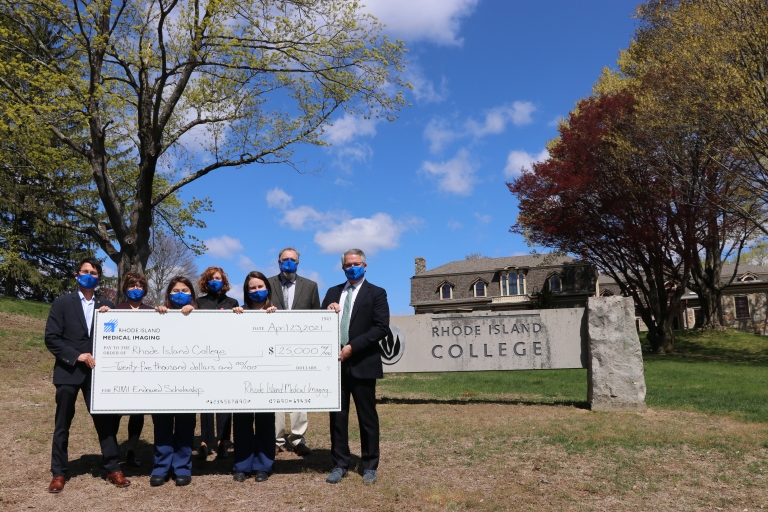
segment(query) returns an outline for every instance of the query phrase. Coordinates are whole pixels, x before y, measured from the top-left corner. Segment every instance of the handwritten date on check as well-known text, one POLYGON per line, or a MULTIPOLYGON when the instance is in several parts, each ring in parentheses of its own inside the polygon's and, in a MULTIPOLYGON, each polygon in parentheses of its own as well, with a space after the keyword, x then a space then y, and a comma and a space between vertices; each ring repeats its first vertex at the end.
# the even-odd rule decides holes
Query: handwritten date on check
POLYGON ((337 313, 326 311, 246 311, 242 314, 225 311, 194 311, 187 316, 176 310, 163 314, 147 310, 112 310, 95 315, 94 354, 96 362, 92 382, 92 413, 114 413, 118 414, 228 411, 239 412, 283 411, 287 410, 340 411, 339 320, 337 313))

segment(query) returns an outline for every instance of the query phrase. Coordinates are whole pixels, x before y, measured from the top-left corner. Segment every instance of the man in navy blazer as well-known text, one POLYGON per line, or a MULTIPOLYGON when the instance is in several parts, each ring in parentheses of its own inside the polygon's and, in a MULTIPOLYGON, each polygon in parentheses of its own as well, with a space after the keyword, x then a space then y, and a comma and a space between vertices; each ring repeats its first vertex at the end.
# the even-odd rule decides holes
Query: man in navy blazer
MULTIPOLYGON (((47 320, 45 332, 45 345, 56 358, 53 375, 53 383, 56 387, 56 408, 51 459, 51 470, 53 477, 48 489, 52 493, 58 493, 63 490, 68 463, 68 449, 69 431, 74 414, 78 391, 82 392, 87 407, 90 412, 91 384, 91 375, 96 363, 93 357, 93 320, 96 311, 103 306, 114 308, 114 303, 94 293, 102 274, 101 264, 94 258, 86 258, 80 262, 75 276, 78 286, 78 291, 60 296, 54 300, 47 320)), ((116 437, 119 416, 108 414, 91 415, 101 445, 102 457, 101 466, 107 473, 107 480, 119 487, 127 487, 131 482, 123 476, 118 463, 119 453, 116 437)))
POLYGON ((376 380, 383 377, 382 361, 379 351, 379 341, 387 335, 389 323, 389 308, 385 290, 370 283, 365 278, 366 263, 364 251, 358 249, 349 249, 342 256, 342 267, 347 278, 346 282, 329 289, 320 308, 333 310, 341 314, 340 327, 341 349, 339 357, 341 364, 341 412, 330 412, 331 449, 335 467, 327 478, 328 483, 337 483, 346 476, 350 460, 350 452, 348 438, 348 427, 350 395, 354 398, 360 427, 361 447, 361 458, 364 484, 373 484, 376 480, 380 453, 379 446, 379 422, 376 410, 376 398, 375 394, 376 380))

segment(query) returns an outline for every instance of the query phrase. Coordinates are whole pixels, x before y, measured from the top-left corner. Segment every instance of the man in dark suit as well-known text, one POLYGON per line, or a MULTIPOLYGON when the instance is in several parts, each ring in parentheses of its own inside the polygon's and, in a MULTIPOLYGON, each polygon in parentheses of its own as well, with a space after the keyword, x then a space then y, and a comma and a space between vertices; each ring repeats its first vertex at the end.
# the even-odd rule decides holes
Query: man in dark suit
MULTIPOLYGON (((69 431, 74 414, 78 392, 82 391, 86 406, 90 412, 91 384, 91 375, 96 363, 93 357, 93 322, 95 311, 103 306, 114 307, 112 302, 93 293, 102 275, 101 265, 94 257, 82 260, 74 276, 78 286, 78 291, 61 296, 54 300, 47 320, 45 332, 45 345, 56 358, 52 382, 56 387, 56 408, 51 459, 51 470, 53 477, 48 489, 52 493, 62 492, 65 482, 65 474, 68 468, 68 449, 69 431)), ((108 414, 91 415, 101 445, 102 457, 101 466, 107 473, 106 479, 118 487, 127 487, 131 482, 123 476, 118 463, 119 452, 116 438, 119 416, 108 414)))
MULTIPOLYGON (((281 310, 311 310, 320 309, 320 303, 317 283, 296 275, 299 259, 299 252, 290 246, 280 251, 278 259, 280 274, 269 278, 271 289, 270 301, 281 310)), ((276 445, 276 453, 285 448, 292 450, 298 455, 307 456, 311 454, 311 450, 307 447, 304 435, 308 427, 308 420, 306 411, 290 412, 290 432, 286 432, 285 416, 283 412, 277 411, 275 417, 276 445)))
POLYGON ((349 249, 342 256, 342 266, 348 281, 329 289, 321 306, 341 314, 340 327, 341 350, 339 357, 341 364, 341 412, 330 412, 331 449, 335 467, 327 478, 327 483, 338 483, 346 475, 350 460, 350 452, 348 438, 348 428, 350 393, 354 399, 360 428, 362 467, 364 471, 363 482, 370 485, 376 481, 379 458, 379 422, 377 413, 375 392, 376 380, 383 377, 382 363, 379 351, 379 341, 387 335, 389 322, 389 308, 385 290, 370 283, 365 278, 366 262, 364 252, 359 249, 349 249))

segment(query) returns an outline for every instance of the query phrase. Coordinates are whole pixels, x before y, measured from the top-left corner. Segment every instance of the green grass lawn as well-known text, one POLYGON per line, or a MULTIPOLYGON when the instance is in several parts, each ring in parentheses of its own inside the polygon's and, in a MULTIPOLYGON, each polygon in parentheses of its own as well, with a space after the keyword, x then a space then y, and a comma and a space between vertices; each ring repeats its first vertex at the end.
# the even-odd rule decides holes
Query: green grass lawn
MULTIPOLYGON (((686 410, 733 416, 750 421, 768 422, 768 337, 730 330, 725 332, 686 331, 676 331, 676 352, 672 355, 660 355, 644 352, 647 402, 650 407, 665 409, 686 410)), ((533 371, 430 373, 420 374, 390 374, 378 384, 380 395, 387 399, 422 401, 427 400, 454 401, 508 401, 522 403, 553 403, 587 405, 587 370, 540 370, 533 371)), ((22 359, 30 356, 29 350, 45 351, 41 332, 32 332, 22 326, 7 328, 0 327, 0 339, 6 350, 12 350, 0 359, 22 359)), ((51 305, 32 301, 0 297, 0 312, 42 319, 46 318, 51 305)), ((649 348, 644 337, 640 336, 645 349, 649 348)))
POLYGON ((50 308, 50 304, 28 300, 5 297, 0 297, 0 312, 26 316, 35 318, 46 319, 50 308))
MULTIPOLYGON (((733 416, 744 420, 768 422, 768 337, 734 331, 718 332, 676 331, 676 354, 660 356, 644 351, 647 403, 651 408, 686 410, 733 416)), ((481 372, 389 375, 379 384, 380 395, 392 399, 423 400, 428 398, 449 401, 481 400, 486 401, 501 400, 528 403, 570 403, 587 405, 587 370, 539 370, 534 371, 481 372)), ((641 340, 647 349, 644 336, 641 340)))

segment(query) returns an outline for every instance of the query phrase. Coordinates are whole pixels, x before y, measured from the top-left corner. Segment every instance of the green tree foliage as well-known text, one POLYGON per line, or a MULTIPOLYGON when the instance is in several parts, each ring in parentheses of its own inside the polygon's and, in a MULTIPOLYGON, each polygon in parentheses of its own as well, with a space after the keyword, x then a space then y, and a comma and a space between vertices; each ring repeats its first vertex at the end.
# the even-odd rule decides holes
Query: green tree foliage
MULTIPOLYGON (((0 65, 0 108, 7 117, 10 131, 26 125, 43 126, 88 172, 70 167, 61 172, 91 194, 63 193, 58 202, 73 219, 35 213, 50 224, 89 236, 117 265, 120 277, 128 270, 144 271, 150 254, 152 226, 159 220, 165 220, 168 228, 180 235, 209 204, 196 198, 184 206, 174 196, 183 186, 221 168, 260 164, 289 164, 297 144, 323 145, 322 133, 334 114, 342 112, 393 119, 405 100, 397 89, 408 85, 393 74, 403 69, 405 46, 380 34, 382 26, 356 3, 340 0, 217 0, 205 3, 193 0, 69 2, 0 0, 0 13, 8 22, 0 28, 0 49, 7 57, 0 65), (54 48, 47 48, 35 28, 36 20, 56 20, 60 40, 54 48)), ((37 167, 44 162, 40 154, 29 154, 37 167)))
MULTIPOLYGON (((68 149, 58 142, 46 128, 32 123, 19 123, 4 111, 0 111, 0 289, 4 295, 50 301, 72 284, 73 269, 79 259, 93 252, 92 243, 82 234, 48 224, 46 219, 72 218, 58 200, 61 195, 79 196, 83 188, 74 176, 85 171, 85 167, 79 164, 68 149)), ((37 40, 48 48, 56 48, 62 42, 54 24, 35 19, 34 30, 37 40)), ((21 77, 14 84, 32 96, 41 94, 29 82, 21 77)), ((28 58, 39 58, 43 52, 35 45, 29 45, 28 58)), ((0 54, 3 63, 11 60, 14 56, 6 47, 0 54)), ((7 28, 12 25, 7 17, 0 16, 0 27, 7 28)), ((65 128, 69 133, 74 128, 70 125, 65 128)))
POLYGON ((739 139, 744 122, 736 113, 745 111, 748 101, 738 74, 737 54, 743 52, 734 41, 740 40, 743 27, 734 23, 735 11, 724 6, 753 5, 766 2, 699 0, 693 1, 652 1, 637 8, 640 27, 633 42, 619 60, 621 82, 636 94, 641 125, 657 143, 656 147, 665 165, 660 171, 660 178, 670 181, 683 194, 686 207, 690 212, 689 221, 681 230, 687 252, 679 256, 691 260, 691 279, 688 285, 699 297, 702 312, 700 327, 722 328, 722 290, 733 278, 721 280, 722 266, 731 257, 738 262, 740 252, 756 230, 763 229, 766 213, 766 201, 754 188, 754 177, 761 170, 739 139))
MULTIPOLYGON (((768 264, 768 241, 762 240, 756 242, 743 252, 741 254, 738 261, 739 264, 767 266, 768 264)), ((732 265, 736 261, 731 261, 732 265)))

